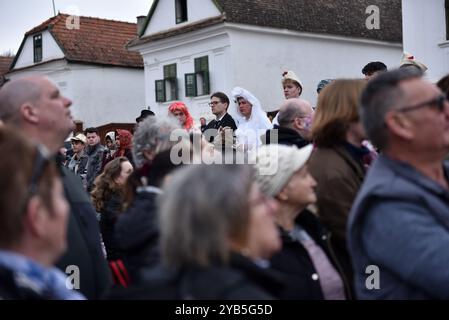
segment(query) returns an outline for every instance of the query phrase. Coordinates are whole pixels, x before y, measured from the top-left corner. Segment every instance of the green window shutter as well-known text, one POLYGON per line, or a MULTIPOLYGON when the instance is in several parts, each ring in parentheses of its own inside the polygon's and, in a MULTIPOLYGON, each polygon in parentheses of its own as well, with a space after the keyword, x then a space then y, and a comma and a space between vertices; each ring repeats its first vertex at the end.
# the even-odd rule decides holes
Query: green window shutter
POLYGON ((176 64, 171 64, 169 65, 165 65, 164 68, 164 79, 176 78, 177 76, 176 64))
POLYGON ((196 74, 194 73, 187 73, 189 74, 185 74, 185 93, 186 97, 193 97, 197 96, 196 76, 196 74))
POLYGON ((209 73, 208 71, 204 71, 203 74, 203 94, 206 95, 210 94, 210 86, 209 73))
POLYGON ((169 80, 171 84, 171 100, 178 100, 178 89, 177 78, 171 78, 169 80))
POLYGON ((156 79, 155 84, 156 102, 165 102, 166 100, 165 85, 165 81, 163 80, 157 80, 156 79))
POLYGON ((204 72, 209 71, 208 64, 208 56, 204 56, 204 57, 197 58, 194 60, 195 68, 195 72, 204 72))

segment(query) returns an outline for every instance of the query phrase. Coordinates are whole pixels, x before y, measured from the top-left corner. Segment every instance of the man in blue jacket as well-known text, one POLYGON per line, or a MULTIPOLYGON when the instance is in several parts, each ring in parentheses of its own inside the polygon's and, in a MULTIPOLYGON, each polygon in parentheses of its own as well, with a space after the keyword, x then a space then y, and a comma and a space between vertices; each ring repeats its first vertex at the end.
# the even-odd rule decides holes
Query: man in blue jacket
POLYGON ((362 96, 361 113, 363 123, 370 140, 383 152, 368 173, 352 208, 348 225, 348 246, 352 257, 355 274, 355 290, 359 299, 449 299, 449 164, 442 161, 449 150, 449 103, 446 96, 434 85, 423 79, 420 71, 408 68, 384 73, 369 82, 362 96))

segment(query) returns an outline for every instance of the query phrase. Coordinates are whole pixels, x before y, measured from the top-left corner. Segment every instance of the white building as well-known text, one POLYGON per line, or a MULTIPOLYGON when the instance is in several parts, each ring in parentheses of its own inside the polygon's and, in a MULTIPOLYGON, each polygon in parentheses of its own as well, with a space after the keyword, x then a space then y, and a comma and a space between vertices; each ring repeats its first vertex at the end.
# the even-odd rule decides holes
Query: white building
POLYGON ((187 104, 196 120, 201 116, 212 117, 208 105, 209 95, 215 91, 223 91, 229 95, 234 86, 244 87, 258 97, 266 111, 275 110, 283 99, 281 75, 284 70, 292 70, 302 79, 304 86, 302 97, 315 103, 317 84, 321 79, 343 77, 360 77, 363 66, 372 61, 382 61, 389 67, 397 67, 402 53, 401 12, 401 0, 353 0, 349 1, 301 0, 154 0, 148 16, 140 19, 140 36, 129 43, 127 48, 142 53, 145 67, 145 91, 146 103, 157 113, 166 113, 171 101, 180 100, 187 104), (368 29, 366 22, 372 12, 366 10, 371 5, 378 6, 380 29, 368 29))
POLYGON ((425 1, 419 0, 402 0, 403 14, 403 42, 404 50, 414 55, 415 59, 425 64, 428 68, 426 75, 431 81, 437 81, 444 76, 449 73, 449 0, 429 0, 425 1))
POLYGON ((12 79, 37 74, 47 76, 57 84, 63 95, 69 97, 73 102, 71 109, 75 120, 83 122, 84 127, 99 126, 112 123, 135 123, 135 119, 145 104, 144 97, 144 80, 143 61, 139 54, 126 50, 125 44, 135 37, 137 32, 137 24, 86 17, 73 17, 63 14, 59 14, 26 33, 19 50, 6 77, 12 79))

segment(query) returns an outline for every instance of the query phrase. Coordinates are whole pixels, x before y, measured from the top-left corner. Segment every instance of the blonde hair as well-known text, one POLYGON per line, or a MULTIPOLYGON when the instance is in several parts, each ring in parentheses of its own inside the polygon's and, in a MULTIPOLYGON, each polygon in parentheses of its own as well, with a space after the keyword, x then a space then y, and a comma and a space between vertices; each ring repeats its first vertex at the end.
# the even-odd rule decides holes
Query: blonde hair
POLYGON ((362 92, 366 85, 366 81, 359 79, 340 79, 332 82, 322 90, 318 98, 317 107, 317 111, 315 112, 311 131, 313 140, 318 147, 327 147, 335 145, 345 141, 345 136, 350 124, 359 121, 359 105, 362 92))

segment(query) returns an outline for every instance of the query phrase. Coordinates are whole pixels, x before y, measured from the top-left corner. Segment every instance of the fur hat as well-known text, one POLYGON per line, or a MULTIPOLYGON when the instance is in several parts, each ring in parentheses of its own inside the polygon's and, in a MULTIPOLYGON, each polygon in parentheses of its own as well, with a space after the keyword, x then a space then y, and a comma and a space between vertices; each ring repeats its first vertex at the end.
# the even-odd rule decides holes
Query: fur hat
POLYGON ((291 80, 297 82, 299 86, 303 89, 303 86, 301 81, 296 74, 292 71, 284 71, 282 75, 282 83, 287 80, 291 80))
POLYGON ((424 72, 429 68, 422 63, 416 60, 414 56, 407 52, 404 52, 401 58, 400 65, 400 67, 408 66, 409 65, 413 65, 419 68, 423 72, 424 72))
POLYGON ((295 146, 290 146, 275 144, 261 146, 256 152, 251 155, 251 163, 255 163, 256 173, 256 180, 262 192, 270 196, 276 196, 288 183, 293 175, 305 165, 311 154, 313 149, 312 143, 300 149, 295 146))

